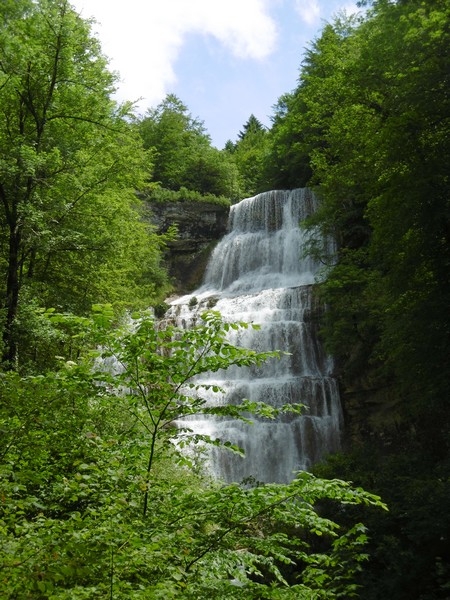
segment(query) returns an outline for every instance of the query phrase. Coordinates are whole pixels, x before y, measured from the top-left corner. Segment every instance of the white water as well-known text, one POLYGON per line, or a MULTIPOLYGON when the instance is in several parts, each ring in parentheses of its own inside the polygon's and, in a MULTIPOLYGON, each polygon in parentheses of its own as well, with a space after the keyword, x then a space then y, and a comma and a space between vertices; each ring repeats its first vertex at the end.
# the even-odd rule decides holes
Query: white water
POLYGON ((298 470, 306 470, 328 453, 338 450, 342 416, 337 384, 332 376, 333 362, 325 354, 318 340, 316 319, 319 307, 313 304, 312 287, 321 265, 310 258, 302 258, 306 235, 298 224, 315 210, 315 198, 309 189, 300 189, 291 191, 271 191, 244 200, 231 208, 229 232, 216 247, 208 265, 204 285, 193 294, 174 301, 171 313, 185 326, 189 326, 198 314, 213 304, 225 320, 258 323, 262 328, 241 330, 231 339, 232 343, 259 351, 280 350, 291 354, 270 361, 259 368, 245 369, 231 368, 208 379, 207 383, 215 384, 226 390, 226 396, 211 393, 210 402, 237 402, 243 398, 279 406, 289 403, 301 403, 307 406, 301 416, 287 414, 274 421, 260 418, 250 425, 231 419, 199 419, 188 422, 194 431, 233 442, 245 450, 245 459, 226 451, 212 450, 209 467, 218 478, 228 481, 239 481, 251 477, 262 482, 288 482, 298 470), (192 296, 198 300, 193 308, 192 296))

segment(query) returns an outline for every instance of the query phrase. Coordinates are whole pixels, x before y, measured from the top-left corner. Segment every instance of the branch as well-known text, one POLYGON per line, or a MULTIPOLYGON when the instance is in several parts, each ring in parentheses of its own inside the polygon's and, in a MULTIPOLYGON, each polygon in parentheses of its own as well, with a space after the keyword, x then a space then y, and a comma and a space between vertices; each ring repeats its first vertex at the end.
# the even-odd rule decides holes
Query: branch
POLYGON ((277 506, 279 506, 298 496, 299 495, 295 493, 279 500, 261 509, 254 514, 230 526, 213 540, 197 557, 187 564, 184 571, 188 572, 194 564, 201 560, 203 557, 216 547, 219 542, 227 535, 242 525, 251 521, 268 512, 277 506))
POLYGON ((58 119, 62 119, 79 121, 94 124, 105 129, 105 130, 114 132, 115 133, 124 133, 124 130, 118 127, 112 126, 100 121, 96 119, 92 119, 84 116, 74 115, 61 114, 57 114, 51 116, 47 118, 47 122, 58 119))

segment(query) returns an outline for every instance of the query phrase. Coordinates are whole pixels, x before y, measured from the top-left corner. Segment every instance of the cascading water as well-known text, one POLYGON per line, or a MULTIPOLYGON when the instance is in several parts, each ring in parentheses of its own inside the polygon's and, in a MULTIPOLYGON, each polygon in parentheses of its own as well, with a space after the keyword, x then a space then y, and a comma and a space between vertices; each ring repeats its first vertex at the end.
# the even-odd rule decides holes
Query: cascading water
POLYGON ((210 402, 237 402, 244 398, 267 403, 278 407, 290 403, 300 403, 306 406, 302 415, 285 414, 276 420, 255 419, 252 425, 228 418, 192 420, 189 425, 194 431, 237 444, 245 451, 245 458, 214 448, 210 460, 211 469, 218 478, 230 482, 251 478, 263 482, 288 482, 300 470, 306 470, 328 453, 338 449, 342 416, 337 384, 332 375, 332 361, 325 354, 318 340, 316 320, 318 309, 313 300, 312 287, 320 266, 311 258, 303 258, 306 234, 299 224, 316 209, 316 199, 308 188, 289 191, 271 191, 243 200, 231 208, 228 233, 216 247, 209 262, 203 286, 193 294, 174 301, 171 314, 188 327, 200 313, 213 305, 226 321, 242 321, 258 324, 260 329, 241 329, 232 343, 259 351, 279 350, 290 354, 269 361, 259 368, 245 369, 233 368, 207 376, 207 382, 225 389, 225 397, 211 393, 210 402))

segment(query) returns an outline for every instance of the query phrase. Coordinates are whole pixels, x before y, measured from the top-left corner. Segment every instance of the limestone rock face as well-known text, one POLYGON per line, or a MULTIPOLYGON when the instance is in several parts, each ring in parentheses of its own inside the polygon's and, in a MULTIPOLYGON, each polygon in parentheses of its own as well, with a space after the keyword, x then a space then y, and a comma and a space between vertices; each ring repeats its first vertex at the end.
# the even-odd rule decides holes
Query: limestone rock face
POLYGON ((168 244, 168 250, 165 257, 168 270, 173 280, 174 291, 179 294, 190 292, 201 284, 202 279, 210 253, 219 239, 226 233, 228 221, 229 207, 217 204, 204 202, 183 201, 179 202, 152 203, 150 207, 152 216, 151 220, 160 233, 166 232, 171 225, 176 225, 178 229, 177 239, 168 244))

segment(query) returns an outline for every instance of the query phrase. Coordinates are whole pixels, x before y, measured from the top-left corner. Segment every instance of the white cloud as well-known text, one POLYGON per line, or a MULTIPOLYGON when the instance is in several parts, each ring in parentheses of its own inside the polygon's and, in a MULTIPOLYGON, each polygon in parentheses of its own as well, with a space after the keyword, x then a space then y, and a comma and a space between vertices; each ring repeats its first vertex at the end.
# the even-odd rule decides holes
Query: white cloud
POLYGON ((269 0, 129 0, 125 3, 119 0, 71 0, 83 18, 94 17, 98 23, 94 28, 101 40, 104 53, 111 58, 111 67, 121 74, 121 99, 136 100, 141 96, 146 97, 139 105, 144 108, 154 105, 162 99, 176 80, 174 65, 188 33, 211 35, 222 43, 237 58, 262 60, 274 50, 276 41, 276 26, 267 11, 269 0))
POLYGON ((297 12, 301 18, 306 24, 311 26, 317 24, 321 15, 321 11, 318 0, 295 0, 295 8, 297 12))
POLYGON ((260 59, 266 57, 274 48, 276 33, 274 23, 267 13, 265 0, 189 0, 172 0, 172 7, 177 10, 176 20, 171 21, 172 26, 178 27, 184 34, 193 31, 214 36, 232 51, 233 55, 243 58, 260 59))

